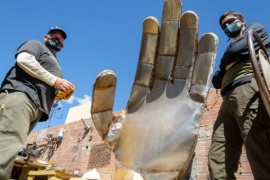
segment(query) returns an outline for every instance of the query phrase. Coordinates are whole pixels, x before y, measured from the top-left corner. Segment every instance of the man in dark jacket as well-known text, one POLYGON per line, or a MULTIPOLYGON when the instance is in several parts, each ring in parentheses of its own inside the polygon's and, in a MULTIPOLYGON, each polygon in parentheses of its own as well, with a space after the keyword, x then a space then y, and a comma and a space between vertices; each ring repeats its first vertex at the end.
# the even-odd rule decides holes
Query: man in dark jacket
POLYGON ((44 44, 36 40, 31 40, 21 45, 17 50, 15 55, 16 61, 15 65, 8 72, 1 85, 0 92, 0 180, 9 180, 15 158, 20 148, 24 146, 28 132, 31 130, 38 121, 43 121, 47 120, 56 95, 57 89, 67 93, 68 93, 73 91, 74 87, 70 82, 62 78, 62 71, 56 57, 56 53, 62 49, 64 45, 64 41, 68 35, 60 28, 54 26, 44 37, 44 44))
MULTIPOLYGON (((213 78, 213 84, 216 89, 221 89, 221 93, 223 100, 220 110, 213 129, 212 143, 209 152, 209 168, 211 179, 236 179, 234 174, 237 170, 243 144, 244 144, 249 162, 255 179, 270 179, 270 145, 269 141, 270 137, 270 120, 260 96, 257 84, 254 78, 252 66, 249 57, 249 53, 247 41, 247 33, 249 29, 253 29, 259 36, 262 40, 269 54, 270 52, 270 41, 266 31, 261 24, 256 23, 246 27, 245 21, 241 14, 233 10, 222 15, 219 22, 226 35, 234 40, 227 48, 221 60, 220 66, 220 70, 216 72, 213 78)), ((254 50, 258 50, 257 44, 254 50)))

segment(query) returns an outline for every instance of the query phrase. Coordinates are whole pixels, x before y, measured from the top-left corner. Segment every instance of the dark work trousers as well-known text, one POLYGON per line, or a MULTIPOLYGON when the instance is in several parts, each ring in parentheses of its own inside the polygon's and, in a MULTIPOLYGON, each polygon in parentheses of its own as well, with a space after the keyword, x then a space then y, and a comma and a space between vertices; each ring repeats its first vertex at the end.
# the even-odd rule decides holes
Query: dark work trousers
POLYGON ((216 121, 213 128, 212 144, 211 145, 208 158, 210 175, 211 179, 219 180, 224 179, 235 179, 235 173, 237 172, 240 156, 242 152, 242 146, 245 146, 247 156, 255 179, 258 180, 270 180, 270 145, 269 141, 270 135, 270 119, 266 111, 260 96, 256 81, 253 77, 251 83, 247 83, 239 86, 229 92, 223 96, 223 101, 216 121))

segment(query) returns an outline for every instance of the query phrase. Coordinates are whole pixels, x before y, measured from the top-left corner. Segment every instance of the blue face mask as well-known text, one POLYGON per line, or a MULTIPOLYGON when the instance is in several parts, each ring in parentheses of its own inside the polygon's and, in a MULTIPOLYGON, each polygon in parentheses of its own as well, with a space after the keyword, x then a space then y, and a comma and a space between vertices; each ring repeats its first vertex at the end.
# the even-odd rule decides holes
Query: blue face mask
POLYGON ((238 21, 238 22, 233 23, 226 26, 224 30, 225 33, 228 37, 233 38, 237 36, 241 31, 242 26, 243 26, 241 22, 238 21))

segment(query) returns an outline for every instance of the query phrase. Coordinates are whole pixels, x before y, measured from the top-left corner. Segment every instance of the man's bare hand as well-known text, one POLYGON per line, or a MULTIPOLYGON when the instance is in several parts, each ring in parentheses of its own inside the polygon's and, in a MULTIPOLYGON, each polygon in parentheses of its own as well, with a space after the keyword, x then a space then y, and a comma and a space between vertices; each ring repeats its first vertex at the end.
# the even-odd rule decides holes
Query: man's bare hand
POLYGON ((55 81, 54 87, 59 90, 61 90, 67 93, 68 93, 74 90, 74 85, 70 82, 66 80, 61 78, 57 78, 56 83, 55 81))
POLYGON ((198 42, 198 16, 193 12, 189 11, 181 15, 181 1, 177 0, 165 0, 161 28, 159 30, 159 24, 157 19, 153 17, 146 18, 143 24, 143 33, 139 58, 136 75, 126 109, 122 114, 116 116, 112 113, 116 83, 116 77, 113 71, 107 70, 100 73, 97 78, 93 88, 93 98, 91 112, 94 123, 99 133, 103 139, 115 154, 117 171, 112 179, 121 180, 126 179, 130 180, 137 178, 152 180, 167 179, 175 179, 184 173, 193 155, 198 135, 199 127, 199 123, 205 107, 205 100, 208 94, 211 82, 218 41, 217 35, 210 33, 204 34, 198 42))

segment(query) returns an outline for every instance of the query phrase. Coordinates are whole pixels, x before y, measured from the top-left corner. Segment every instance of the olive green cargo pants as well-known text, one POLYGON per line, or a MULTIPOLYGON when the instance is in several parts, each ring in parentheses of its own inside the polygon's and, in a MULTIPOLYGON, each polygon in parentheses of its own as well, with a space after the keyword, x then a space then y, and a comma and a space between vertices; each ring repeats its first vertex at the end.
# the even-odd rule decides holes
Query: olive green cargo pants
POLYGON ((9 180, 12 170, 16 155, 18 154, 19 149, 23 147, 25 143, 29 130, 31 122, 36 122, 41 117, 42 113, 36 106, 27 96, 26 94, 20 92, 4 91, 0 93, 0 180, 9 180))
POLYGON ((249 162, 255 179, 270 179, 270 127, 270 119, 261 100, 256 82, 253 77, 251 83, 247 83, 239 86, 223 96, 223 101, 216 121, 213 130, 212 143, 209 152, 209 168, 211 179, 236 179, 234 173, 237 172, 238 166, 243 144, 244 144, 249 162))

